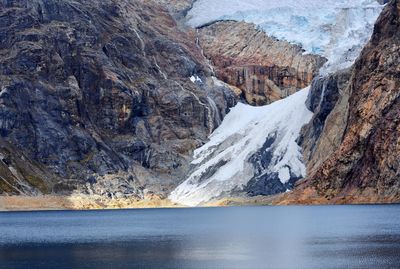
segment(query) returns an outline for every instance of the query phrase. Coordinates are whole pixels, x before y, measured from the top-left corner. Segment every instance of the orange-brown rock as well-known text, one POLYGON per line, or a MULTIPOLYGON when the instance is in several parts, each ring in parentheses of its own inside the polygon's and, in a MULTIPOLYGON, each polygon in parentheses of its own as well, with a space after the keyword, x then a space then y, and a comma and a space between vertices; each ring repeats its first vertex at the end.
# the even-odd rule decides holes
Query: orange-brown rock
POLYGON ((325 59, 319 56, 306 54, 299 46, 275 39, 266 35, 263 31, 257 29, 255 25, 243 22, 227 21, 220 21, 199 29, 198 33, 199 43, 203 50, 206 57, 209 58, 215 68, 215 72, 217 77, 227 83, 241 89, 247 102, 254 105, 264 105, 285 97, 309 85, 321 66, 325 63, 325 59))

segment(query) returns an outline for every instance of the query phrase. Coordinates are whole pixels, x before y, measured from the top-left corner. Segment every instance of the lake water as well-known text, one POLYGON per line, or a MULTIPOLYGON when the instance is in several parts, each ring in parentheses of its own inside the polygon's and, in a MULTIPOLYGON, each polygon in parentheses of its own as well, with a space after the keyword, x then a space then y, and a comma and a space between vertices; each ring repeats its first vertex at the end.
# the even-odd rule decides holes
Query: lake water
POLYGON ((187 209, 155 209, 75 212, 70 211, 40 212, 0 213, 0 269, 30 268, 67 269, 89 268, 94 269, 132 269, 136 268, 155 269, 172 268, 195 269, 236 269, 279 268, 307 269, 320 268, 395 269, 400 268, 400 205, 385 205, 380 206, 323 206, 207 208, 187 209))

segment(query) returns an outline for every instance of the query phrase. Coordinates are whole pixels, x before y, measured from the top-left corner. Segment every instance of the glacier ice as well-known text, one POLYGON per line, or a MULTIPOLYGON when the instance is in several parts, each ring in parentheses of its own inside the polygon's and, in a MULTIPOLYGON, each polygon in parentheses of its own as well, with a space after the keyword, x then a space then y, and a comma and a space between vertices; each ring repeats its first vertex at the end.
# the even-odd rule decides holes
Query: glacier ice
POLYGON ((306 107, 305 102, 310 89, 306 88, 287 98, 263 107, 254 107, 240 103, 234 107, 210 137, 210 141, 194 152, 193 172, 188 178, 172 192, 169 198, 174 202, 190 206, 195 206, 221 196, 224 192, 228 193, 238 188, 243 188, 254 175, 254 168, 249 158, 261 148, 269 136, 274 135, 273 143, 270 147, 273 156, 269 166, 264 173, 278 173, 280 181, 284 184, 290 179, 291 175, 299 177, 305 176, 305 167, 302 161, 301 151, 296 141, 302 126, 310 121, 312 114, 306 107))
POLYGON ((253 23, 270 35, 280 39, 301 45, 307 53, 319 54, 327 58, 328 62, 321 70, 322 74, 328 73, 351 66, 372 34, 373 26, 383 7, 375 0, 282 0, 278 1, 272 0, 197 0, 187 15, 188 24, 194 27, 198 27, 219 20, 235 20, 253 23))

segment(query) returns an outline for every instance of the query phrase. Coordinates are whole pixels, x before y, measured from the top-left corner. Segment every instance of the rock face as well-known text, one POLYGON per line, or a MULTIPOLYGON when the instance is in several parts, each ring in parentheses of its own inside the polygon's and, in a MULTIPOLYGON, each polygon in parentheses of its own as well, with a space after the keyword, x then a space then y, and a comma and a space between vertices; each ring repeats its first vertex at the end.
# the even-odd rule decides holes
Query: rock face
POLYGON ((175 18, 179 20, 184 18, 189 10, 191 9, 195 0, 158 0, 158 2, 168 9, 172 14, 175 18))
MULTIPOLYGON (((305 136, 312 137, 316 134, 316 147, 312 150, 310 141, 305 144, 306 154, 312 160, 309 166, 311 174, 308 180, 291 196, 296 201, 306 201, 313 198, 320 199, 331 202, 387 202, 400 201, 400 63, 400 1, 392 0, 386 7, 378 20, 371 40, 362 52, 351 71, 351 76, 346 83, 345 79, 349 74, 336 74, 333 85, 334 93, 337 85, 341 94, 333 109, 326 118, 324 124, 314 124, 320 118, 325 118, 324 109, 317 111, 311 129, 309 125, 305 136), (317 130, 321 125, 325 125, 319 138, 317 130), (319 157, 323 163, 317 167, 319 157)), ((321 107, 330 109, 332 102, 328 102, 321 107)), ((317 98, 319 93, 315 91, 317 98)))
POLYGON ((244 98, 249 104, 256 105, 264 105, 279 100, 292 94, 298 90, 307 87, 318 73, 319 68, 324 64, 326 60, 320 56, 307 54, 303 55, 304 51, 299 47, 267 36, 263 31, 257 29, 255 25, 243 22, 227 21, 221 21, 202 27, 198 31, 199 42, 204 51, 205 56, 209 59, 215 68, 216 76, 223 81, 240 89, 244 98))
POLYGON ((348 105, 348 100, 349 94, 346 90, 351 74, 350 70, 345 70, 323 77, 319 77, 315 78, 311 85, 309 95, 306 104, 308 108, 314 115, 310 123, 303 128, 299 142, 303 149, 304 156, 304 160, 307 164, 308 174, 311 174, 314 169, 320 166, 333 151, 340 145, 343 134, 346 127, 346 121, 348 105))
POLYGON ((236 103, 230 90, 222 84, 214 85, 204 58, 196 44, 194 31, 182 31, 170 13, 155 1, 37 0, 0 0, 0 193, 29 194, 54 192, 59 193, 70 192, 77 188, 80 192, 95 193, 111 196, 132 195, 140 197, 153 193, 163 194, 175 186, 187 169, 187 164, 193 150, 204 142, 212 130, 216 128, 229 107, 236 103), (191 77, 197 78, 193 83, 191 77))

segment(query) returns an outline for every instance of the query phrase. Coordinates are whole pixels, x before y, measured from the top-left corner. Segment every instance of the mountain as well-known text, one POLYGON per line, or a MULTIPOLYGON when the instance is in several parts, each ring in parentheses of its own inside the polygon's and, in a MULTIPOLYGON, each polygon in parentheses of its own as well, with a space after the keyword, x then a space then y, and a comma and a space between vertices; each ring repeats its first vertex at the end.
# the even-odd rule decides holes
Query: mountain
POLYGON ((35 196, 45 194, 61 197, 76 195, 106 199, 158 200, 193 206, 226 199, 257 199, 263 197, 271 203, 327 203, 386 202, 399 201, 399 118, 399 1, 351 0, 332 1, 304 0, 297 1, 231 0, 138 0, 106 1, 92 0, 0 0, 0 195, 35 196))

